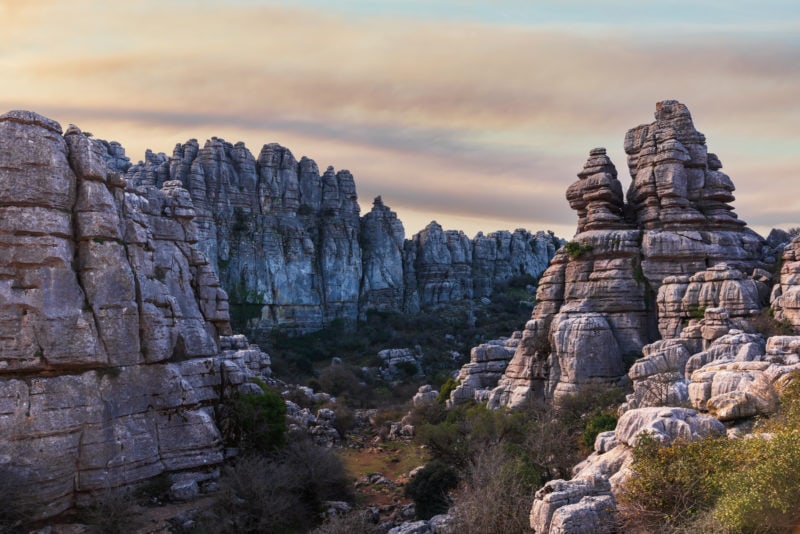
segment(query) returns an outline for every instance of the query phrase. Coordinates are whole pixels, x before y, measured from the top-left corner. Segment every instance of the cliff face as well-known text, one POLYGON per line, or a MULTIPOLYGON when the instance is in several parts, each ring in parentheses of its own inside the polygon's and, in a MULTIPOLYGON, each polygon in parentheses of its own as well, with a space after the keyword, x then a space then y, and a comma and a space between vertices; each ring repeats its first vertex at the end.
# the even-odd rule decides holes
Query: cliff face
POLYGON ((229 386, 243 383, 246 376, 269 374, 269 357, 241 341, 220 336, 230 334, 227 297, 205 256, 193 247, 197 240, 192 199, 178 181, 166 181, 160 190, 152 186, 133 187, 117 173, 128 165, 119 146, 93 140, 71 126, 63 136, 60 124, 31 112, 11 112, 0 116, 0 357, 0 472, 20 481, 17 488, 23 497, 41 503, 36 512, 45 517, 64 510, 86 493, 131 484, 166 471, 212 466, 222 460, 222 443, 210 409, 229 386), (223 367, 231 379, 223 382, 223 367))
POLYGON ((315 330, 335 319, 355 320, 371 309, 416 313, 422 308, 467 298, 489 296, 496 285, 523 274, 539 277, 560 243, 551 233, 531 234, 523 230, 480 235, 473 240, 456 231, 445 231, 435 222, 407 241, 402 223, 378 196, 371 211, 360 218, 353 176, 347 171, 334 172, 330 167, 321 175, 315 162, 304 157, 298 162, 289 150, 276 144, 265 145, 256 159, 242 143, 233 145, 215 137, 201 148, 195 139, 176 147, 171 158, 147 152, 144 163, 128 168, 126 176, 133 183, 159 186, 168 181, 179 181, 190 193, 196 213, 198 247, 208 256, 236 310, 249 310, 249 330, 258 336, 277 326, 302 331, 315 330))
POLYGON ((254 306, 261 327, 284 325, 302 330, 314 329, 338 317, 356 318, 362 272, 362 255, 358 240, 360 220, 353 176, 347 171, 334 172, 331 167, 321 176, 314 161, 304 158, 298 162, 289 150, 275 144, 265 145, 256 159, 241 142, 234 145, 213 137, 201 148, 195 139, 176 147, 172 158, 149 154, 144 163, 131 168, 127 175, 134 183, 159 185, 166 180, 177 180, 187 189, 195 206, 199 249, 213 261, 213 267, 234 303, 254 306))
POLYGON ((706 150, 705 137, 695 129, 688 108, 674 100, 658 103, 653 123, 631 129, 624 139, 632 180, 625 203, 615 167, 602 149, 593 149, 578 179, 567 191, 568 204, 578 212, 578 229, 573 241, 559 251, 540 280, 536 306, 514 356, 489 401, 491 406, 518 405, 532 396, 556 400, 591 383, 621 383, 628 380, 626 370, 645 345, 661 337, 675 338, 688 326, 694 315, 704 308, 729 304, 732 316, 746 318, 767 304, 769 274, 762 269, 773 249, 732 212, 732 179, 720 171, 721 162, 706 150))

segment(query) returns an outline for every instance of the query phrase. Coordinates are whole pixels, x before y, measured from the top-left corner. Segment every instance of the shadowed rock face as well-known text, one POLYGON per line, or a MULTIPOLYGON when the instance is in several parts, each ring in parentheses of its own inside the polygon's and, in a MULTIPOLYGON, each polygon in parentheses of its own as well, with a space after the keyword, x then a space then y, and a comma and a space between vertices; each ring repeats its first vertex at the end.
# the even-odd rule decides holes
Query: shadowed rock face
POLYGON ((732 213, 733 184, 715 155, 707 153, 704 136, 695 129, 688 109, 677 101, 664 101, 656 105, 655 122, 629 130, 624 140, 632 179, 625 204, 615 168, 603 149, 593 149, 577 181, 568 188, 566 196, 570 206, 578 212, 578 227, 573 243, 558 252, 540 280, 536 305, 514 356, 489 401, 490 406, 518 405, 532 396, 557 400, 591 383, 617 384, 627 381, 626 368, 646 344, 662 336, 677 337, 699 309, 724 305, 735 321, 744 320, 766 304, 768 275, 763 259, 772 253, 770 246, 732 213))
POLYGON ((169 471, 212 466, 222 461, 222 443, 211 409, 227 386, 243 383, 246 376, 269 374, 269 357, 239 340, 235 348, 224 335, 230 334, 227 296, 204 255, 193 246, 197 239, 192 200, 179 181, 165 181, 160 190, 151 185, 133 187, 118 175, 128 164, 118 145, 93 140, 71 126, 63 136, 60 124, 34 113, 17 111, 0 116, 0 403, 0 471, 17 477, 20 495, 36 503, 37 514, 44 517, 63 511, 88 492, 120 487, 169 471), (230 380, 223 383, 223 365, 230 380))
POLYGON ((560 243, 551 233, 532 234, 523 230, 480 235, 472 241, 459 231, 445 231, 435 222, 408 241, 398 216, 377 197, 371 211, 360 218, 354 179, 350 172, 328 169, 321 175, 315 162, 305 157, 298 162, 289 150, 276 144, 265 145, 256 159, 241 142, 234 145, 214 137, 201 148, 196 139, 175 147, 172 158, 147 152, 145 161, 128 169, 126 176, 132 183, 160 185, 169 180, 179 181, 190 193, 196 214, 198 248, 208 256, 233 304, 253 309, 250 319, 251 332, 259 336, 278 326, 299 331, 315 330, 336 319, 356 320, 371 309, 417 313, 420 309, 462 299, 489 296, 496 285, 524 273, 539 278, 560 243))

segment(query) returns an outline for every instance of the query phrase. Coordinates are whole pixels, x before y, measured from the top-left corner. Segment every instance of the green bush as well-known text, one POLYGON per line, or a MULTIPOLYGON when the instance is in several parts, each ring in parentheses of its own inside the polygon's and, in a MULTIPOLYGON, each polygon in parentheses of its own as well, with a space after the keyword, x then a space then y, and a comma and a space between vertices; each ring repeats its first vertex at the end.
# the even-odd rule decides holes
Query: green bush
POLYGON ((585 244, 575 241, 570 241, 565 244, 564 247, 565 250, 570 257, 574 259, 592 251, 593 247, 589 244, 585 244))
POLYGON ((698 306, 698 307, 688 310, 688 318, 698 320, 703 320, 706 310, 706 306, 698 306))
POLYGON ((437 402, 444 404, 450 398, 450 394, 460 385, 460 381, 459 381, 451 377, 444 382, 440 388, 439 393, 437 397, 437 402))
POLYGON ((632 473, 623 486, 618 500, 626 527, 632 531, 656 531, 667 526, 672 527, 689 522, 701 511, 712 508, 720 491, 719 480, 735 469, 737 462, 727 438, 709 438, 690 442, 678 441, 666 446, 647 436, 638 439, 633 451, 634 460, 631 466, 632 473))
POLYGON ((721 494, 713 515, 722 523, 737 532, 790 532, 800 521, 800 509, 797 504, 800 491, 800 433, 795 429, 777 433, 770 440, 750 439, 742 447, 748 451, 744 467, 733 471, 719 480, 721 494))
POLYGON ((233 402, 232 414, 238 431, 239 444, 243 449, 258 452, 269 452, 274 451, 284 446, 286 442, 286 404, 279 394, 266 388, 262 388, 263 394, 247 394, 239 395, 233 402))
POLYGON ((593 448, 597 435, 603 432, 614 430, 616 426, 618 418, 613 414, 606 412, 600 412, 590 416, 587 420, 582 435, 582 444, 589 449, 593 448))
POLYGON ((800 510, 797 506, 797 496, 800 492, 800 421, 800 380, 795 379, 783 390, 781 410, 778 415, 757 425, 756 432, 769 432, 769 439, 755 435, 748 439, 732 439, 711 437, 691 442, 677 441, 665 447, 650 439, 640 439, 635 448, 630 478, 626 481, 618 495, 620 509, 626 528, 631 531, 707 532, 789 532, 800 520, 800 510))
POLYGON ((405 495, 415 501, 417 517, 421 519, 429 519, 435 515, 447 512, 449 505, 448 492, 456 487, 458 483, 458 478, 454 469, 443 462, 435 460, 426 465, 405 487, 405 495))

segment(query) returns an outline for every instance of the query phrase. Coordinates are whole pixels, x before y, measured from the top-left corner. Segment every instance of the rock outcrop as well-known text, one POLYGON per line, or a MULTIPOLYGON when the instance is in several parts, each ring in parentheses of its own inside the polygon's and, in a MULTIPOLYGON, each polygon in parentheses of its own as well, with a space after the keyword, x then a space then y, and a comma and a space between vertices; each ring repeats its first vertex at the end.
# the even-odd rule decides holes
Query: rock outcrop
MULTIPOLYGON (((627 368, 641 355, 642 347, 660 337, 675 338, 708 308, 725 307, 729 324, 742 326, 766 304, 771 274, 766 269, 778 244, 765 242, 731 211, 733 184, 715 155, 707 153, 704 136, 695 129, 688 108, 674 100, 657 104, 655 122, 629 130, 624 142, 632 179, 625 203, 615 168, 603 149, 593 149, 578 179, 566 192, 570 206, 578 212, 578 230, 573 240, 558 252, 540 280, 536 306, 515 355, 489 401, 489 406, 516 406, 532 396, 557 401, 591 383, 620 384, 628 381, 627 368)), ((713 326, 710 318, 703 332, 695 332, 698 341, 716 332, 727 332, 728 323, 713 326)))
POLYGON ((172 157, 147 151, 144 161, 127 169, 126 178, 136 184, 160 186, 167 181, 179 181, 189 193, 194 206, 198 248, 207 256, 232 302, 236 322, 252 326, 251 333, 257 337, 277 326, 296 331, 316 330, 336 319, 356 320, 370 310, 410 312, 454 301, 491 295, 492 289, 519 274, 539 278, 561 242, 550 233, 532 234, 523 230, 478 235, 473 241, 459 231, 445 231, 435 222, 407 241, 401 220, 377 197, 370 212, 360 218, 354 179, 349 171, 319 170, 315 162, 305 157, 297 161, 289 150, 277 144, 265 145, 256 159, 242 143, 232 144, 214 137, 201 147, 195 139, 176 146, 172 157))
POLYGON ((462 366, 457 377, 458 386, 451 393, 447 405, 450 407, 470 401, 486 402, 490 392, 497 384, 514 354, 521 338, 521 332, 513 332, 511 338, 494 340, 472 348, 470 354, 470 362, 462 366))
POLYGON ((249 376, 269 376, 269 357, 240 336, 229 337, 228 299, 206 257, 193 246, 198 238, 193 201, 179 181, 164 181, 160 189, 153 186, 134 187, 118 173, 128 165, 119 145, 93 140, 72 125, 63 136, 60 124, 31 112, 12 111, 0 117, 0 287, 0 470, 17 478, 20 497, 36 503, 37 517, 56 515, 90 493, 133 484, 163 472, 210 468, 223 460, 223 447, 213 408, 231 388, 245 387, 249 376))

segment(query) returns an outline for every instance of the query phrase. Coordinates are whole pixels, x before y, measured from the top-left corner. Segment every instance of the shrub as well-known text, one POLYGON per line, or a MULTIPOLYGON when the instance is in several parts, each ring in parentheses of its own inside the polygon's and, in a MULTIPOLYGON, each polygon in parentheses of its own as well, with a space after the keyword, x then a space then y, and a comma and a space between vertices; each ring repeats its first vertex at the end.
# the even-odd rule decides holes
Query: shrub
POLYGON ((433 516, 447 511, 449 504, 448 491, 455 488, 458 483, 458 478, 454 469, 441 461, 434 460, 426 465, 407 485, 405 489, 405 495, 415 501, 417 516, 421 519, 429 519, 433 516))
POLYGON ((720 481, 722 492, 714 512, 719 521, 735 531, 770 532, 788 531, 800 521, 800 511, 797 507, 797 496, 800 492, 800 434, 797 430, 800 426, 800 373, 794 373, 782 393, 780 411, 778 415, 760 425, 758 430, 771 433, 771 439, 747 439, 740 442, 742 466, 720 481))
POLYGON ((719 480, 736 468, 737 459, 727 438, 708 438, 692 442, 676 441, 669 445, 662 445, 654 439, 645 436, 639 438, 633 452, 632 475, 625 481, 619 496, 620 511, 626 528, 632 531, 650 532, 687 523, 701 511, 712 508, 720 491, 719 480))
POLYGON ((339 403, 331 407, 335 413, 335 418, 332 426, 336 429, 340 436, 344 439, 347 433, 355 427, 355 417, 352 411, 346 407, 343 403, 339 403))
POLYGON ((437 398, 437 402, 444 404, 450 397, 451 392, 457 388, 461 382, 451 377, 443 383, 441 387, 437 398))
POLYGON ((565 250, 570 257, 574 259, 579 257, 584 254, 590 252, 593 248, 590 244, 585 244, 575 241, 570 241, 565 244, 564 247, 565 250))
MULTIPOLYGON (((521 419, 501 411, 490 410, 479 404, 462 404, 447 412, 443 420, 435 424, 423 424, 417 430, 418 439, 429 449, 433 457, 461 469, 465 468, 477 452, 490 445, 505 441, 522 441, 524 433, 521 419)), ((433 407, 442 407, 437 403, 433 407)))
POLYGON ((259 452, 267 452, 276 450, 285 444, 286 422, 286 406, 284 401, 278 393, 262 387, 263 394, 247 394, 239 395, 233 402, 232 414, 237 431, 240 445, 243 449, 259 452))
POLYGON ((587 419, 582 435, 581 441, 584 446, 591 450, 598 434, 607 431, 614 430, 616 426, 618 418, 613 414, 606 412, 600 412, 592 415, 587 419))
POLYGON ((752 325, 755 331, 767 337, 782 335, 794 335, 794 328, 792 324, 789 320, 785 319, 780 320, 774 317, 774 310, 768 307, 764 307, 759 314, 749 319, 750 324, 752 325))
POLYGON ((523 457, 512 455, 499 445, 480 451, 471 464, 464 480, 453 496, 453 506, 449 512, 453 518, 452 532, 477 532, 488 534, 529 532, 529 515, 535 489, 541 482, 535 467, 523 457))
POLYGON ((704 319, 706 308, 706 306, 698 306, 695 308, 693 308, 687 311, 689 319, 701 320, 704 319))
POLYGON ((134 531, 139 525, 133 509, 133 500, 128 492, 120 490, 109 490, 104 493, 97 495, 91 505, 81 511, 81 520, 90 526, 90 532, 101 534, 123 534, 134 531))
POLYGON ((222 489, 219 497, 212 507, 198 519, 199 532, 218 533, 267 532, 285 533, 305 531, 318 521, 322 501, 350 499, 352 495, 350 484, 342 464, 330 450, 315 446, 308 440, 298 436, 286 448, 271 456, 248 455, 237 458, 234 463, 224 468, 220 482, 222 489))
POLYGON ((770 439, 749 439, 745 447, 748 453, 745 467, 734 471, 720 480, 721 494, 715 510, 715 517, 728 527, 739 532, 789 532, 800 520, 800 510, 797 505, 797 496, 800 491, 800 432, 788 430, 776 434, 770 439))
POLYGON ((381 532, 372 520, 372 515, 367 511, 354 511, 344 515, 335 515, 327 518, 322 525, 311 531, 311 534, 378 534, 381 532))

